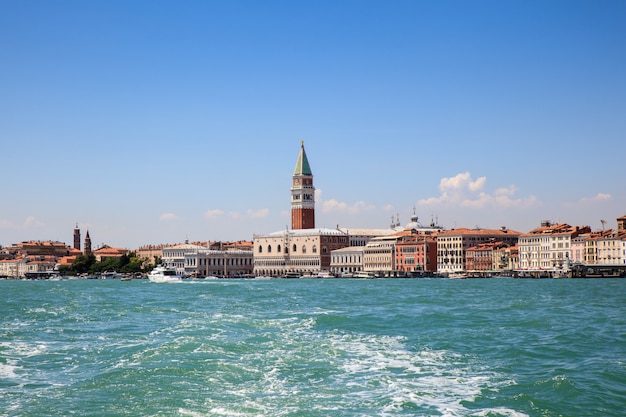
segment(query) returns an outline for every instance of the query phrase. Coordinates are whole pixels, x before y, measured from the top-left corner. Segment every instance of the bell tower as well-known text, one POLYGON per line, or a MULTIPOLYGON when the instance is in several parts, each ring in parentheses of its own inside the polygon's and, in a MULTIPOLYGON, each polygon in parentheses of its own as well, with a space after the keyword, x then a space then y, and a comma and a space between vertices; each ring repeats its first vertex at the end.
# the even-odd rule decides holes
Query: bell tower
POLYGON ((80 251, 81 244, 80 239, 81 241, 81 235, 80 230, 78 226, 78 224, 76 224, 76 226, 74 229, 74 233, 73 237, 74 241, 73 244, 73 248, 78 250, 80 251))
POLYGON ((291 197, 291 229, 294 230, 315 228, 315 189, 313 185, 313 177, 304 147, 304 141, 301 141, 301 147, 292 178, 291 197))
POLYGON ((92 253, 91 243, 91 239, 89 235, 89 231, 87 230, 85 239, 84 248, 84 255, 88 256, 89 255, 92 253))

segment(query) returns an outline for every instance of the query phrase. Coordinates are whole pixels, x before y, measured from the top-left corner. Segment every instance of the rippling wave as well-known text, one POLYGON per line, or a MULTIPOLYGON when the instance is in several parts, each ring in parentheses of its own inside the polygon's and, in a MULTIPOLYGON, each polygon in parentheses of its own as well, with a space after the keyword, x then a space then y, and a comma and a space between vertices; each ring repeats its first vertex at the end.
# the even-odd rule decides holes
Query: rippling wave
POLYGON ((2 300, 0 340, 0 416, 78 415, 83 416, 506 416, 621 416, 626 406, 626 280, 436 280, 240 280, 187 281, 177 285, 162 285, 141 281, 0 282, 2 300))

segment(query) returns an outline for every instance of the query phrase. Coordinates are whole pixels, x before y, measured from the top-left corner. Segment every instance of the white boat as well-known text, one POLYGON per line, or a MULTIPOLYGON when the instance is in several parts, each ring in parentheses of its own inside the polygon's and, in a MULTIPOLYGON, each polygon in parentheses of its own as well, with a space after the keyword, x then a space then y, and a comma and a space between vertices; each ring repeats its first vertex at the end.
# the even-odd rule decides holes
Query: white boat
POLYGON ((120 277, 120 275, 115 271, 105 271, 101 274, 100 279, 119 279, 120 277))
POLYGON ((159 265, 152 270, 148 275, 148 279, 152 282, 160 283, 177 282, 182 281, 182 275, 179 275, 173 267, 168 267, 159 265))
POLYGON ((371 279, 375 278, 375 276, 374 272, 358 271, 353 274, 354 279, 355 278, 358 278, 371 279))

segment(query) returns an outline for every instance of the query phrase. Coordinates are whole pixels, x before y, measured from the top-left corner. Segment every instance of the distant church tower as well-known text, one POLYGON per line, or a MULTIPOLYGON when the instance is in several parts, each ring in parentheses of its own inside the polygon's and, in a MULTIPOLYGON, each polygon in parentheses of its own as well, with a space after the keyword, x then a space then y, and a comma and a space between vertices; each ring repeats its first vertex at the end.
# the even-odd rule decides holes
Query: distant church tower
POLYGON ((291 197, 291 229, 294 230, 315 228, 315 189, 313 185, 313 176, 311 170, 304 148, 304 141, 302 141, 300 150, 292 178, 291 197))
POLYGON ((79 230, 78 225, 77 223, 76 226, 74 230, 74 236, 73 234, 74 241, 73 245, 74 249, 76 249, 80 251, 81 243, 80 241, 81 237, 80 228, 79 230))
POLYGON ((89 235, 89 231, 86 232, 85 243, 85 250, 84 255, 87 256, 91 254, 92 252, 91 244, 91 240, 89 235))

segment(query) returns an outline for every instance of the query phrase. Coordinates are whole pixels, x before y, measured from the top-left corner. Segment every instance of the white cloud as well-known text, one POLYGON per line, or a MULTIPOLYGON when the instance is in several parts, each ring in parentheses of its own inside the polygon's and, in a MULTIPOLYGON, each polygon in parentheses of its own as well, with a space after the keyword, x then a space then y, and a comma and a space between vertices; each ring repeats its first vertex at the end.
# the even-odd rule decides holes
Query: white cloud
POLYGON ((450 178, 442 178, 439 185, 440 195, 419 200, 418 205, 423 206, 450 205, 476 209, 482 209, 486 207, 527 207, 537 204, 536 198, 532 196, 525 198, 512 198, 518 191, 515 185, 498 188, 492 194, 484 190, 487 180, 484 176, 477 179, 473 180, 469 172, 464 172, 450 178))
POLYGON ((172 213, 163 213, 165 214, 161 214, 159 218, 162 221, 171 221, 178 220, 179 218, 176 214, 172 213))
POLYGON ((479 193, 478 197, 464 199, 459 203, 463 207, 467 207, 471 208, 480 209, 488 205, 489 204, 494 202, 494 198, 490 195, 486 193, 479 193))
POLYGON ((8 220, 4 219, 3 219, 1 220, 0 221, 0 228, 5 229, 12 229, 16 227, 13 223, 8 220))
POLYGON ((474 181, 473 181, 469 172, 460 173, 455 176, 450 178, 441 178, 439 188, 442 194, 452 191, 457 190, 461 190, 466 188, 472 191, 478 191, 482 189, 486 181, 486 177, 481 177, 474 181))
MULTIPOLYGON (((269 213, 269 209, 267 208, 257 210, 247 209, 245 213, 246 218, 257 219, 264 218, 268 217, 269 213)), ((241 219, 245 215, 236 211, 232 211, 227 214, 230 219, 237 220, 241 219)))
POLYGON ((510 196, 514 195, 517 191, 517 187, 513 185, 510 185, 510 186, 502 188, 497 189, 494 193, 494 196, 500 197, 503 196, 510 196))
POLYGON ((613 197, 609 194, 603 193, 599 193, 595 196, 590 198, 586 197, 580 199, 579 202, 585 204, 600 203, 611 199, 613 197))
POLYGON ((224 213, 222 210, 218 209, 210 209, 212 210, 207 210, 204 214, 205 219, 210 220, 217 218, 223 215, 224 213))
POLYGON ((25 220, 23 226, 25 228, 40 227, 44 224, 33 216, 28 216, 25 220))
POLYGON ((362 201, 358 201, 352 204, 347 203, 338 201, 334 199, 330 199, 322 202, 322 210, 324 213, 337 212, 353 214, 357 214, 363 211, 375 209, 375 206, 362 201))
POLYGON ((357 214, 367 210, 375 209, 375 206, 367 203, 363 201, 358 201, 352 204, 341 202, 335 199, 325 200, 322 199, 322 189, 315 189, 315 198, 317 205, 321 207, 323 213, 329 213, 333 212, 353 214, 357 214))
POLYGON ((250 218, 255 218, 255 219, 268 217, 269 213, 269 209, 267 208, 262 208, 264 209, 255 210, 249 209, 246 211, 246 215, 250 218))
POLYGON ((20 226, 20 224, 16 224, 8 220, 4 219, 0 220, 0 228, 5 229, 28 229, 32 228, 41 227, 45 224, 33 216, 28 216, 20 226))

